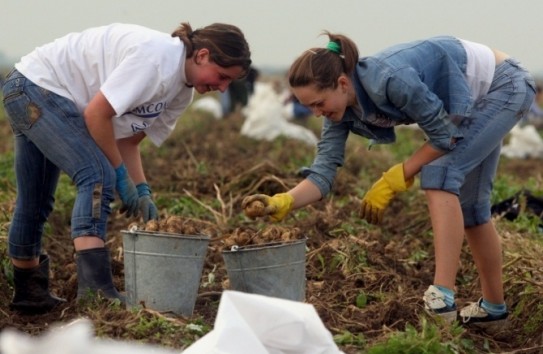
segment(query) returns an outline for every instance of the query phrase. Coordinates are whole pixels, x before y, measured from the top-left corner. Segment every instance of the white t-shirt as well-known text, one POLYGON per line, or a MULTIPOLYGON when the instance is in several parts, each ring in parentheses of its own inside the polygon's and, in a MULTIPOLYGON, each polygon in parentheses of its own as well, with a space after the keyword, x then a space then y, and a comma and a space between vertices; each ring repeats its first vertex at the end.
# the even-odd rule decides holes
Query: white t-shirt
POLYGON ((460 39, 461 42, 467 54, 467 58, 466 79, 475 101, 479 98, 487 94, 493 80, 496 60, 493 51, 488 47, 482 44, 460 39))
POLYGON ((142 130, 158 146, 167 138, 175 127, 177 119, 193 99, 193 89, 185 86, 185 49, 181 40, 164 33, 136 25, 122 24, 113 24, 106 26, 92 28, 79 33, 71 33, 48 44, 37 48, 16 64, 17 70, 39 86, 72 100, 82 113, 97 91, 102 92, 115 110, 116 115, 113 119, 116 139, 129 137, 142 130))

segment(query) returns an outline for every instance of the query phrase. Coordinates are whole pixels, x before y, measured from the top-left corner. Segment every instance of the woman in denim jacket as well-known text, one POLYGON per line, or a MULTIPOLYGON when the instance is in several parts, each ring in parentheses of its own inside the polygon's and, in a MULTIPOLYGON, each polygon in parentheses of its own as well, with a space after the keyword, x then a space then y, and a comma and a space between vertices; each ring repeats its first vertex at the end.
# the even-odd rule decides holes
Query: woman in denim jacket
POLYGON ((405 161, 390 168, 372 187, 363 198, 361 212, 363 218, 374 225, 380 223, 386 208, 396 193, 404 191, 412 185, 416 174, 420 173, 420 184, 427 197, 434 235, 436 265, 434 282, 424 293, 423 300, 427 311, 450 321, 457 319, 454 288, 464 235, 468 240, 481 280, 483 298, 459 311, 462 322, 487 328, 503 325, 508 315, 503 293, 501 248, 499 238, 491 220, 490 203, 492 184, 498 165, 502 140, 510 130, 528 111, 535 93, 533 78, 519 63, 504 53, 480 44, 445 36, 396 45, 369 57, 359 58, 357 46, 346 36, 324 32, 330 40, 326 48, 313 48, 302 53, 290 67, 289 83, 295 96, 317 116, 325 117, 317 154, 312 166, 304 171, 306 178, 290 191, 272 196, 254 195, 245 198, 242 205, 246 210, 255 201, 262 201, 266 206, 258 216, 270 216, 273 221, 280 221, 292 210, 319 200, 330 192, 338 167, 343 165, 346 139, 351 132, 379 143, 390 143, 395 141, 394 127, 401 124, 418 124, 429 140, 405 161))

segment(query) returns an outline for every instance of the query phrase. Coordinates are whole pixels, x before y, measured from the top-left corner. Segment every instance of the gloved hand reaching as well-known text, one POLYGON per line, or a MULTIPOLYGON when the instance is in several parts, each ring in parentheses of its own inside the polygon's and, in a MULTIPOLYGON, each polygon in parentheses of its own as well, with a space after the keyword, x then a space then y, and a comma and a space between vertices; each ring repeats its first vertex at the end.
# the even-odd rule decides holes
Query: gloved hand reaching
POLYGON ((245 197, 242 202, 242 208, 244 209, 244 213, 249 217, 253 219, 257 217, 269 216, 272 221, 282 221, 292 209, 294 199, 289 193, 280 193, 271 197, 263 194, 258 194, 245 197))
POLYGON ((384 172, 381 178, 373 184, 372 188, 367 192, 362 201, 361 212, 361 217, 371 224, 379 224, 382 220, 384 211, 396 193, 406 191, 414 182, 414 177, 406 181, 404 175, 403 168, 403 164, 399 163, 390 168, 388 171, 384 172))
POLYGON ((138 214, 138 192, 133 182, 129 176, 125 165, 122 162, 121 165, 115 169, 116 177, 116 189, 122 202, 122 205, 120 211, 122 213, 126 212, 126 217, 137 216, 138 214))
POLYGON ((143 182, 136 186, 139 198, 138 201, 139 209, 142 213, 143 220, 146 222, 153 219, 158 221, 158 210, 156 206, 151 197, 151 192, 150 188, 148 184, 143 182))

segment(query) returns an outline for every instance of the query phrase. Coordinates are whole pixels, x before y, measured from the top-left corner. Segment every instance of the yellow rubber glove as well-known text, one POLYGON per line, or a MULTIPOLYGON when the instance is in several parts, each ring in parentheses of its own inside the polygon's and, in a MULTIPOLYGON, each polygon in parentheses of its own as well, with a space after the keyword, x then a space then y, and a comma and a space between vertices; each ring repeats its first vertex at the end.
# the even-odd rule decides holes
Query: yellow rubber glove
POLYGON ((412 178, 407 181, 405 179, 403 169, 403 164, 399 163, 390 168, 388 171, 384 172, 381 178, 373 184, 372 188, 367 192, 362 201, 361 212, 361 217, 371 224, 379 224, 382 220, 384 211, 396 193, 405 191, 414 183, 414 178, 412 178))
POLYGON ((252 195, 244 198, 242 202, 242 208, 244 209, 244 213, 249 217, 253 219, 257 217, 269 216, 272 221, 282 221, 292 209, 294 199, 289 193, 280 193, 271 197, 263 194, 252 195))

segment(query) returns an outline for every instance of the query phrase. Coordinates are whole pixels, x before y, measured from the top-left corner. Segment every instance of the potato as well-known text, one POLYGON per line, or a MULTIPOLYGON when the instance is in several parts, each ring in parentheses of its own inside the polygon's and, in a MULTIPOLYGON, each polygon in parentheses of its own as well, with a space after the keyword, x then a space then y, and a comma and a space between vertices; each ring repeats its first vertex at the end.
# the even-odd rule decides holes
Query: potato
POLYGON ((158 221, 151 219, 146 223, 145 230, 148 231, 158 231, 159 229, 159 225, 158 221))
POLYGON ((265 208, 265 204, 258 200, 256 200, 246 206, 244 210, 246 216, 252 218, 264 216, 265 208))

